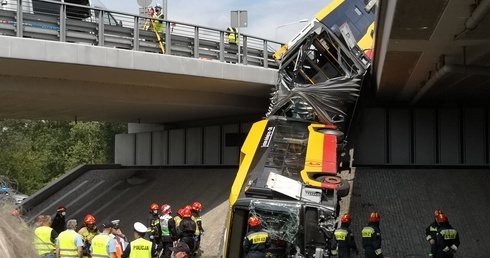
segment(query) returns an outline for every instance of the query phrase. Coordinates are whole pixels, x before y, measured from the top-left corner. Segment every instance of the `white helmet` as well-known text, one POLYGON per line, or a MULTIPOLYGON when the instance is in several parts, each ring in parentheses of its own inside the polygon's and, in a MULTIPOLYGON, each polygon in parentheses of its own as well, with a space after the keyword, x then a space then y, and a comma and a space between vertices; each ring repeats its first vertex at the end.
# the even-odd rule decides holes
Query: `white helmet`
POLYGON ((160 3, 158 3, 155 5, 155 9, 162 9, 162 7, 160 3))

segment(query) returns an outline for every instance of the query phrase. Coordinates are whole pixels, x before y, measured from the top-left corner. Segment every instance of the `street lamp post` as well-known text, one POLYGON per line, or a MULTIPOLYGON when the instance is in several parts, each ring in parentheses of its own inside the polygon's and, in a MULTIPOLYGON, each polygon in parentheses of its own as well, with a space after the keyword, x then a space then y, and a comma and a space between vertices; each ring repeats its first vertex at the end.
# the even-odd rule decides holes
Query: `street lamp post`
POLYGON ((275 38, 273 39, 277 40, 277 33, 279 28, 295 24, 303 23, 308 22, 308 19, 302 19, 298 21, 297 21, 284 24, 277 26, 275 32, 275 38))

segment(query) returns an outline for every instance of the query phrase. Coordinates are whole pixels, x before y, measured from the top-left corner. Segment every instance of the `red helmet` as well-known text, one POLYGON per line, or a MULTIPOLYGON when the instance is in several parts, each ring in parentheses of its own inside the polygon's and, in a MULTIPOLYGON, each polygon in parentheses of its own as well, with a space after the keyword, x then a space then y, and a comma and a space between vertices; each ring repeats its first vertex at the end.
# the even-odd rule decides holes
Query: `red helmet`
POLYGON ((182 217, 185 218, 191 218, 192 215, 191 210, 191 209, 186 208, 184 209, 183 209, 182 213, 182 217))
POLYGON ((163 204, 161 207, 161 211, 162 215, 170 214, 172 212, 171 210, 171 206, 167 204, 163 204))
POLYGON ((369 222, 378 222, 380 221, 380 217, 378 213, 376 212, 372 212, 374 213, 371 213, 369 220, 369 222))
POLYGON ((251 216, 248 220, 248 224, 249 222, 250 227, 255 227, 260 225, 261 223, 258 217, 254 216, 252 218, 251 216))
POLYGON ((341 218, 341 222, 344 223, 350 223, 352 218, 351 217, 349 214, 344 214, 341 218))
POLYGON ((200 211, 202 207, 202 204, 199 202, 194 202, 192 206, 192 209, 196 211, 200 211))
POLYGON ((443 210, 437 209, 434 211, 434 218, 436 218, 436 220, 439 215, 440 214, 444 213, 441 211, 443 210))
POLYGON ((157 210, 158 212, 159 206, 157 203, 152 203, 150 207, 150 212, 157 210))
POLYGON ((186 209, 192 210, 192 206, 191 205, 187 205, 183 208, 186 209))
POLYGON ((436 217, 437 222, 441 223, 448 222, 448 219, 446 215, 442 213, 440 213, 437 217, 437 219, 436 217))
POLYGON ((177 211, 179 212, 177 212, 180 217, 183 217, 183 214, 184 208, 182 208, 177 211))
POLYGON ((84 219, 84 223, 85 225, 92 224, 96 224, 96 220, 95 217, 90 214, 87 214, 84 219))

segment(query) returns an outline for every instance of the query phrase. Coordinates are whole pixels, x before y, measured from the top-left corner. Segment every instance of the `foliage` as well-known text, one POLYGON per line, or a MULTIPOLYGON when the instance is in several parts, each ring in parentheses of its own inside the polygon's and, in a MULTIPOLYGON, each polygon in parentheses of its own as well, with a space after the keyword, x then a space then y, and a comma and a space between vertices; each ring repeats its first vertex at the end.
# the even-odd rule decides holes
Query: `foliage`
POLYGON ((115 134, 126 133, 127 129, 125 124, 113 123, 85 122, 50 121, 40 120, 36 121, 30 120, 0 120, 0 176, 5 176, 16 182, 19 191, 31 194, 65 173, 80 164, 102 164, 114 162, 114 144, 115 134))

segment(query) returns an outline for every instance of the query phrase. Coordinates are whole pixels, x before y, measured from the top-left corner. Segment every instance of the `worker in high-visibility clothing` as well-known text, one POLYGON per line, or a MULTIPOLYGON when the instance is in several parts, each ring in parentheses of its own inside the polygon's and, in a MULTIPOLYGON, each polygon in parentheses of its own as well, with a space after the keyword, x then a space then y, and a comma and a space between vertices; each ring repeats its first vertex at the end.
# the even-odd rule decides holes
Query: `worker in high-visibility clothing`
POLYGON ((443 212, 439 209, 436 209, 433 214, 434 216, 434 220, 426 229, 426 239, 429 243, 431 248, 429 255, 429 257, 436 257, 436 252, 437 250, 435 242, 437 237, 437 232, 439 227, 439 223, 437 221, 437 217, 443 212))
POLYGON ((67 229, 60 233, 56 241, 56 253, 58 258, 66 258, 70 257, 71 258, 75 257, 82 258, 83 254, 83 249, 82 251, 83 243, 81 235, 76 232, 77 226, 77 222, 74 218, 70 220, 68 220, 66 227, 67 229))
POLYGON ((40 225, 36 228, 34 232, 35 234, 34 245, 40 257, 47 258, 54 258, 54 252, 56 248, 55 243, 58 236, 57 232, 51 228, 52 221, 51 216, 47 215, 40 215, 37 220, 40 225))
POLYGON ((228 27, 226 35, 227 35, 228 43, 231 44, 238 44, 238 40, 237 29, 232 27, 228 27))
POLYGON ((169 248, 173 246, 173 239, 170 232, 171 227, 170 225, 173 220, 172 216, 171 215, 172 211, 171 210, 171 206, 168 204, 164 204, 161 206, 160 227, 161 225, 162 238, 163 252, 161 256, 163 258, 170 258, 172 252, 169 248))
MULTIPOLYGON (((162 7, 158 2, 155 6, 154 11, 154 13, 152 17, 156 19, 164 19, 164 14, 162 8, 162 7)), ((163 21, 158 20, 154 20, 154 29, 157 33, 162 34, 163 32, 163 21)))
POLYGON ((344 214, 341 218, 341 226, 334 231, 334 236, 332 246, 332 254, 338 256, 338 258, 350 258, 350 252, 351 248, 357 255, 359 252, 355 242, 354 236, 352 232, 349 228, 352 219, 349 214, 344 214))
POLYGON ((89 257, 90 253, 90 248, 92 239, 101 232, 97 229, 96 224, 96 220, 94 216, 90 214, 87 214, 84 219, 84 227, 83 227, 77 232, 81 235, 84 245, 83 249, 84 257, 89 257))
POLYGON ((125 258, 146 258, 157 257, 156 246, 150 241, 145 239, 144 236, 148 229, 145 225, 137 221, 134 225, 134 234, 135 240, 133 240, 125 250, 122 257, 125 258))
POLYGON ((202 219, 200 213, 202 209, 202 204, 199 202, 194 202, 192 206, 192 211, 191 209, 192 215, 192 219, 195 221, 196 225, 196 233, 195 231, 196 238, 194 250, 193 251, 196 256, 199 252, 200 245, 201 241, 201 238, 204 234, 204 230, 202 224, 202 219))
POLYGON ((362 229, 362 241, 363 247, 365 251, 365 258, 382 258, 383 256, 381 246, 381 235, 379 226, 380 218, 379 214, 377 212, 373 212, 370 216, 368 225, 362 229))
POLYGON ((90 252, 92 257, 96 257, 115 258, 116 250, 116 244, 115 239, 111 236, 112 230, 115 226, 112 222, 108 221, 103 223, 103 232, 97 235, 92 239, 92 243, 90 247, 90 252))
POLYGON ((255 216, 253 216, 248 219, 248 223, 250 227, 250 230, 244 238, 243 243, 243 247, 244 253, 246 258, 265 258, 266 256, 265 250, 271 246, 271 240, 267 232, 263 231, 261 226, 261 222, 259 218, 255 216))
POLYGON ((457 230, 452 227, 449 223, 447 216, 442 213, 437 216, 437 221, 439 224, 436 241, 436 249, 437 251, 435 257, 440 258, 453 258, 457 251, 460 244, 459 234, 457 230))

